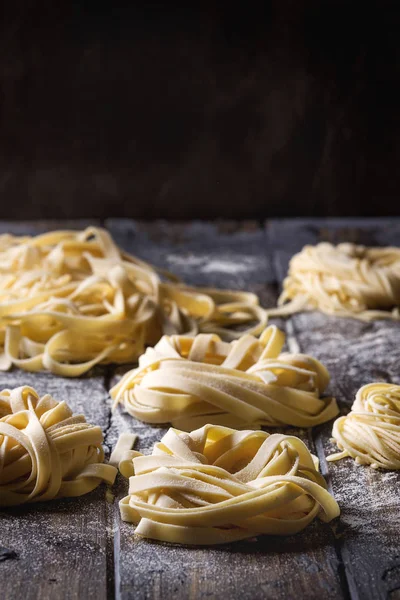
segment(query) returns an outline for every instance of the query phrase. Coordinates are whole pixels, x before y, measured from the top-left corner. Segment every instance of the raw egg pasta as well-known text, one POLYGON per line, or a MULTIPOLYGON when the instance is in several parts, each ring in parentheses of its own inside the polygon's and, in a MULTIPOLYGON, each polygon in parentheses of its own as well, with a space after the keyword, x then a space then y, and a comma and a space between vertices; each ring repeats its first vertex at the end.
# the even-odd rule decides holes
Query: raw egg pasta
POLYGON ((270 426, 292 425, 299 427, 310 427, 327 421, 339 414, 335 398, 320 398, 329 382, 329 375, 325 367, 317 360, 307 355, 281 353, 285 338, 284 333, 274 326, 269 326, 258 339, 248 334, 231 343, 223 342, 216 334, 200 334, 194 337, 182 336, 164 336, 154 348, 148 348, 139 360, 139 367, 125 374, 110 392, 116 404, 121 403, 129 414, 143 421, 151 423, 172 423, 174 427, 188 431, 211 422, 216 424, 239 428, 259 428, 263 425, 270 426))
POLYGON ((124 474, 129 476, 129 495, 119 502, 122 520, 137 524, 135 533, 146 538, 181 544, 200 545, 221 544, 255 537, 263 534, 290 535, 301 531, 317 517, 328 522, 339 515, 339 507, 328 491, 325 481, 318 471, 317 459, 311 455, 302 441, 296 437, 277 434, 270 435, 262 431, 241 431, 214 425, 207 425, 189 434, 171 428, 160 442, 156 444, 151 455, 128 457, 124 462, 124 474))
POLYGON ((289 274, 284 281, 283 290, 278 302, 279 308, 267 310, 270 316, 283 316, 307 310, 318 310, 331 315, 357 318, 361 320, 370 321, 376 319, 400 319, 400 248, 392 247, 373 248, 349 243, 343 243, 336 246, 325 242, 314 246, 306 246, 290 260, 289 274))
POLYGON ((10 390, 0 391, 0 506, 12 506, 32 502, 50 500, 55 498, 81 496, 93 490, 102 482, 113 484, 118 470, 109 464, 103 464, 104 452, 102 448, 103 436, 101 428, 87 423, 83 415, 74 415, 65 402, 58 402, 48 394, 41 398, 33 388, 25 386, 10 390))
POLYGON ((248 333, 260 334, 267 323, 266 311, 259 306, 257 295, 247 292, 194 288, 179 284, 172 274, 157 270, 150 265, 120 250, 105 229, 91 227, 81 232, 57 231, 33 237, 0 236, 0 347, 4 349, 0 357, 0 368, 5 370, 14 365, 29 371, 49 370, 58 375, 74 377, 82 374, 98 363, 110 362, 119 363, 133 362, 143 353, 146 344, 155 344, 163 334, 196 333, 200 331, 215 331, 232 340, 243 334, 235 326, 245 325, 248 333))
POLYGON ((332 434, 341 452, 332 455, 327 458, 328 461, 334 461, 347 457, 351 457, 359 464, 369 465, 374 468, 379 468, 391 470, 400 469, 400 386, 388 383, 373 383, 363 386, 358 392, 350 413, 337 419, 334 424, 332 434))

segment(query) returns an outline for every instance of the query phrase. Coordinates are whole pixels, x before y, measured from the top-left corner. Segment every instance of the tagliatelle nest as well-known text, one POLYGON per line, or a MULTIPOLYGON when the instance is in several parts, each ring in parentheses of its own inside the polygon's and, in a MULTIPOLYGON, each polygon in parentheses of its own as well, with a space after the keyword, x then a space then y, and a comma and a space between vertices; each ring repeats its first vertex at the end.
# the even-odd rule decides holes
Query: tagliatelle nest
POLYGON ((61 376, 79 376, 96 364, 106 362, 123 363, 135 361, 143 352, 146 344, 155 344, 163 334, 185 333, 194 334, 200 331, 221 333, 229 339, 239 338, 243 332, 235 331, 234 326, 248 324, 248 332, 258 335, 264 328, 267 321, 265 310, 259 306, 257 297, 251 293, 195 288, 179 284, 171 274, 158 271, 150 265, 120 250, 106 230, 91 227, 81 232, 57 231, 33 237, 0 236, 0 345, 4 350, 0 357, 0 368, 4 370, 14 365, 29 371, 49 370, 61 376), (161 281, 160 274, 165 276, 166 281, 161 281))
POLYGON ((58 402, 48 394, 41 398, 33 388, 25 386, 12 390, 4 390, 0 392, 0 506, 12 506, 32 502, 50 500, 55 498, 80 496, 93 490, 103 481, 109 484, 114 482, 117 472, 115 467, 103 463, 104 453, 102 448, 103 436, 101 428, 87 423, 83 415, 74 415, 65 402, 58 402))
POLYGON ((358 391, 350 413, 336 420, 333 427, 332 435, 341 451, 328 457, 327 461, 333 461, 348 457, 355 459, 356 463, 369 465, 374 468, 379 468, 391 470, 400 469, 400 386, 387 383, 372 383, 364 386, 358 391))
POLYGON ((335 398, 320 398, 329 382, 329 375, 325 367, 317 360, 307 355, 281 353, 285 338, 284 334, 276 326, 269 326, 258 339, 248 334, 230 343, 223 342, 217 335, 201 334, 195 337, 177 336, 164 336, 154 348, 148 348, 139 360, 139 367, 127 373, 110 392, 116 404, 121 403, 130 414, 146 422, 155 423, 171 422, 176 427, 189 431, 210 422, 237 428, 259 428, 263 425, 270 426, 291 425, 301 427, 310 427, 327 421, 339 414, 335 398))
POLYGON ((126 476, 131 475, 129 482, 129 495, 120 502, 121 519, 138 524, 135 533, 145 537, 175 543, 202 545, 227 543, 264 534, 290 535, 301 531, 318 516, 325 522, 339 516, 339 507, 327 490, 326 483, 317 470, 317 461, 299 438, 277 434, 270 435, 261 431, 239 431, 215 425, 208 425, 189 434, 171 428, 155 447, 151 456, 141 456, 136 452, 120 452, 122 471, 126 476))
POLYGON ((318 310, 331 315, 350 317, 368 321, 376 319, 400 319, 400 248, 392 247, 367 247, 350 243, 343 243, 335 246, 325 241, 314 246, 305 246, 302 251, 294 256, 290 262, 288 275, 284 281, 283 290, 279 302, 280 308, 267 310, 270 316, 284 316, 306 310, 318 310))

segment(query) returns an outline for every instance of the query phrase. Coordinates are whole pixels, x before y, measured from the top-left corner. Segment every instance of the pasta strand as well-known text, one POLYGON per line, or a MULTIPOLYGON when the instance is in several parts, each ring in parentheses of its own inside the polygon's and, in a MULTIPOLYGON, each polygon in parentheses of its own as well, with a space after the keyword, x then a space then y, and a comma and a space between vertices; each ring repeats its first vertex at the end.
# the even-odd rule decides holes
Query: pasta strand
POLYGON ((400 386, 388 383, 372 383, 364 386, 358 391, 350 413, 337 419, 334 424, 332 434, 341 452, 328 456, 327 461, 333 461, 348 457, 352 457, 357 464, 369 465, 373 468, 379 468, 391 470, 400 469, 400 386))
POLYGON ((83 415, 74 415, 65 402, 57 402, 48 393, 41 398, 33 388, 25 386, 10 390, 6 389, 0 392, 0 506, 12 506, 32 502, 50 500, 56 498, 81 496, 93 490, 102 482, 113 484, 118 470, 112 465, 104 464, 103 437, 101 428, 87 423, 83 415))
POLYGON ((327 421, 339 414, 335 398, 320 398, 329 382, 329 373, 319 361, 307 355, 280 353, 286 337, 276 326, 269 326, 258 339, 248 334, 230 343, 224 342, 215 334, 200 334, 194 337, 182 336, 164 336, 154 348, 148 348, 139 360, 139 367, 128 372, 110 391, 115 406, 121 403, 129 414, 143 421, 151 423, 172 423, 174 427, 188 431, 211 422, 215 424, 239 428, 259 428, 264 425, 269 426, 290 425, 300 427, 310 427, 327 421))
POLYGON ((366 321, 378 319, 400 320, 400 248, 392 247, 375 248, 346 243, 334 246, 326 241, 313 246, 305 246, 300 253, 294 255, 290 262, 288 275, 283 284, 283 291, 278 301, 278 308, 266 311, 271 316, 286 316, 306 310, 318 310, 330 315, 355 318, 366 321))
POLYGON ((5 370, 14 365, 29 372, 47 369, 58 375, 72 377, 80 376, 98 363, 126 363, 135 361, 143 352, 146 345, 156 343, 163 334, 195 334, 201 331, 215 331, 230 339, 238 338, 244 333, 260 334, 266 326, 268 316, 253 293, 196 288, 177 283, 176 277, 120 250, 108 232, 100 228, 90 227, 82 232, 56 231, 33 237, 0 236, 0 369, 5 370), (245 325, 245 331, 234 330, 237 325, 245 325))
POLYGON ((155 444, 152 455, 129 457, 124 462, 124 475, 130 475, 129 494, 119 503, 122 520, 137 524, 136 534, 148 538, 180 544, 207 545, 226 543, 255 537, 263 534, 288 535, 301 531, 317 517, 328 522, 339 515, 339 507, 328 491, 325 481, 318 471, 317 459, 311 455, 301 440, 295 437, 256 431, 241 431, 214 425, 207 425, 188 434, 171 428, 160 442, 155 444))

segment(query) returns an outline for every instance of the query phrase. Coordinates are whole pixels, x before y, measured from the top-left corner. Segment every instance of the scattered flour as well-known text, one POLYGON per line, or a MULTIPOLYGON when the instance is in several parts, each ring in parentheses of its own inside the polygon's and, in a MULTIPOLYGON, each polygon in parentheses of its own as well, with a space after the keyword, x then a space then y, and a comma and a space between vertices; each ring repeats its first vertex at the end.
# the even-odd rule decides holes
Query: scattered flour
POLYGON ((254 270, 258 268, 260 263, 260 258, 256 256, 247 256, 242 254, 235 260, 231 255, 224 257, 222 252, 218 259, 213 259, 211 256, 205 255, 200 256, 191 254, 185 255, 179 254, 168 254, 168 260, 172 267, 197 267, 203 273, 212 273, 219 272, 233 274, 250 270, 254 270))

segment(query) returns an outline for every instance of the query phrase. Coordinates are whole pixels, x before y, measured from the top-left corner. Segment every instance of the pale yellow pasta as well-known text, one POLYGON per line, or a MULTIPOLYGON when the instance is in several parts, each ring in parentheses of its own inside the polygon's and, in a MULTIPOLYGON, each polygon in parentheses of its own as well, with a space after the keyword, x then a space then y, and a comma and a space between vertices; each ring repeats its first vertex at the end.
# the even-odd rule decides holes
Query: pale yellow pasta
POLYGON ((290 260, 289 274, 284 281, 283 290, 278 302, 279 308, 267 310, 270 316, 283 316, 307 310, 319 310, 325 313, 338 316, 352 317, 368 321, 376 319, 400 319, 400 248, 392 247, 373 248, 343 242, 337 246, 325 242, 312 246, 306 246, 290 260))
POLYGON ((136 456, 130 460, 130 473, 125 460, 124 469, 125 475, 129 475, 129 495, 119 502, 122 520, 138 524, 135 533, 144 537, 173 543, 203 545, 219 544, 250 538, 264 534, 289 535, 301 531, 318 516, 325 522, 339 516, 339 507, 328 491, 325 481, 318 471, 317 459, 311 455, 301 440, 295 437, 256 431, 241 431, 214 425, 207 425, 189 434, 171 428, 148 456, 136 456))
POLYGON ((146 344, 155 344, 163 334, 185 333, 194 334, 200 331, 216 331, 231 340, 241 336, 234 326, 247 324, 247 332, 259 335, 267 323, 266 311, 259 306, 257 297, 252 293, 195 288, 179 284, 172 274, 157 270, 150 265, 120 250, 105 229, 91 227, 81 232, 57 231, 33 237, 0 236, 0 369, 6 370, 13 364, 28 371, 49 370, 58 375, 74 377, 82 374, 99 362, 127 363, 135 361, 143 352, 146 344))
POLYGON ((263 425, 270 426, 291 425, 301 427, 310 427, 327 421, 339 414, 335 398, 320 398, 329 382, 329 375, 326 369, 318 360, 303 354, 280 353, 286 337, 276 326, 269 326, 258 339, 248 334, 230 343, 223 342, 217 335, 200 334, 195 337, 179 336, 164 336, 154 348, 148 348, 139 360, 139 367, 127 373, 110 392, 116 404, 121 403, 129 414, 143 421, 151 423, 162 423, 171 422, 175 427, 189 431, 210 422, 237 428, 259 428, 263 425))
POLYGON ((55 498, 80 496, 94 490, 102 481, 113 485, 118 469, 108 464, 103 464, 104 452, 102 448, 103 436, 101 428, 87 423, 83 415, 74 415, 65 402, 57 402, 48 393, 41 398, 33 388, 25 386, 10 390, 0 391, 0 506, 12 506, 32 502, 50 500, 55 498))
POLYGON ((328 457, 327 461, 333 461, 348 457, 352 457, 357 464, 369 465, 374 468, 379 468, 391 470, 400 469, 400 386, 387 383, 374 383, 363 386, 358 392, 350 413, 336 420, 333 427, 332 435, 341 451, 328 457))

